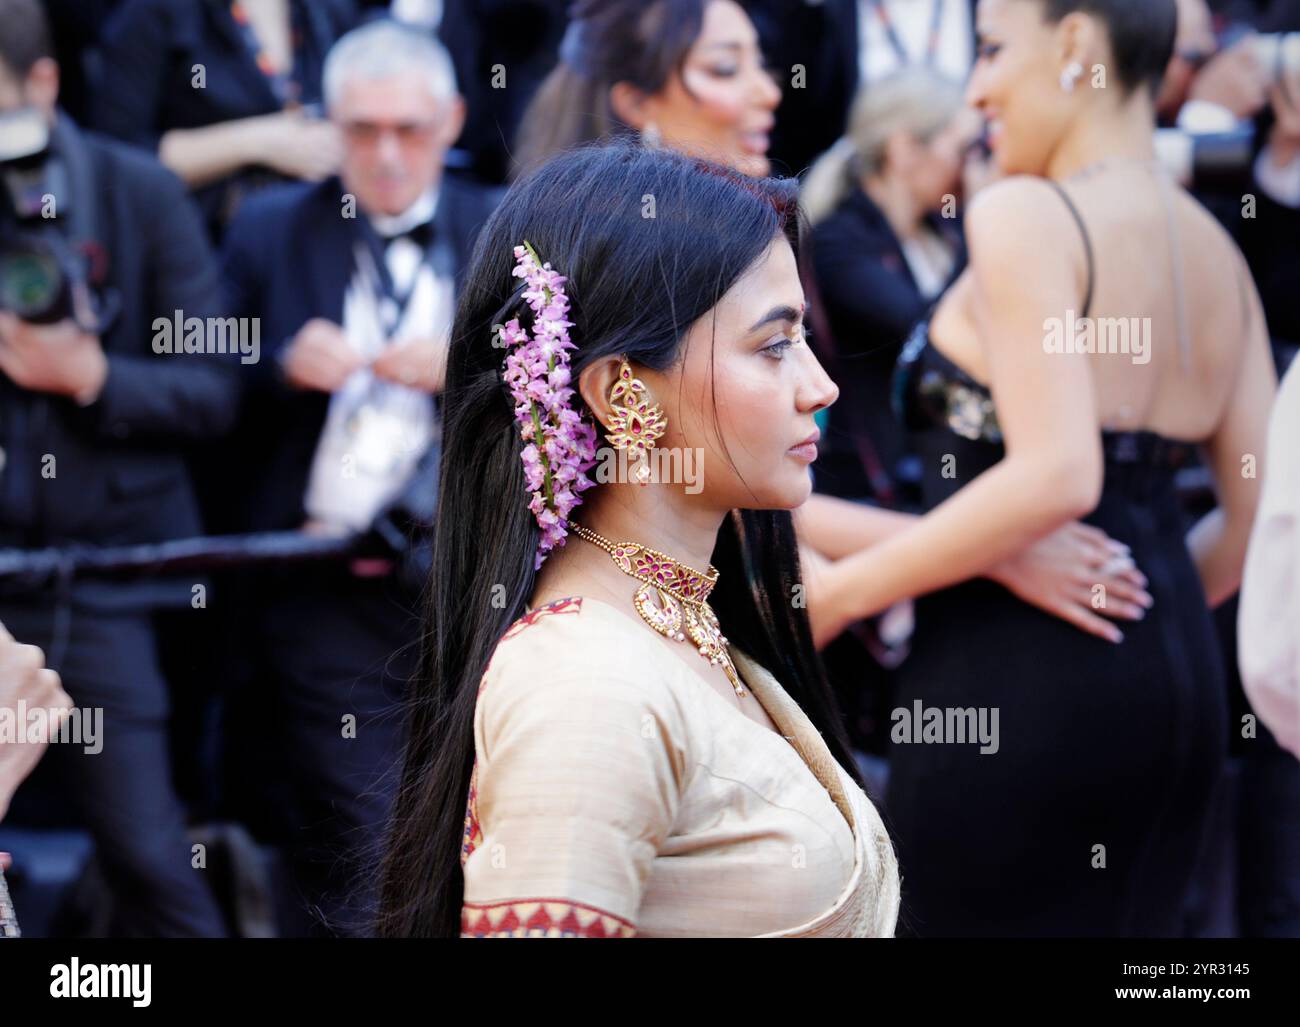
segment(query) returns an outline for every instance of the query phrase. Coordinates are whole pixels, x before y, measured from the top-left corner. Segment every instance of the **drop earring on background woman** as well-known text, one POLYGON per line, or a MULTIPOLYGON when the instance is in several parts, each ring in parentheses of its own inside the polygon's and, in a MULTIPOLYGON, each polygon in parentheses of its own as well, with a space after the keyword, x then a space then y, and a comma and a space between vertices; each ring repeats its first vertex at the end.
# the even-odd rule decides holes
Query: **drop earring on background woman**
POLYGON ((1076 61, 1070 64, 1062 71, 1060 79, 1060 85, 1063 92, 1071 94, 1074 90, 1077 82, 1084 72, 1082 65, 1076 61))

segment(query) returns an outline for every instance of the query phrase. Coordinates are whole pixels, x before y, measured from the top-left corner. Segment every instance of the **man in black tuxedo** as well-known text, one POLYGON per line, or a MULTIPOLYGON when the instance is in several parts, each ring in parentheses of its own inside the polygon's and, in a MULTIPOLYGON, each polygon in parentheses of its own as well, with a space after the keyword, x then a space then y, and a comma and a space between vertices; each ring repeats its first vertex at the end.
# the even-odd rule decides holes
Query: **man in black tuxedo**
MULTIPOLYGON (((456 287, 478 228, 489 214, 496 196, 443 174, 443 157, 460 132, 465 112, 450 60, 439 42, 417 30, 382 20, 356 29, 338 41, 326 61, 324 80, 329 116, 341 134, 344 154, 340 178, 268 191, 249 200, 226 236, 224 266, 230 306, 238 313, 260 317, 269 357, 255 374, 239 457, 251 478, 247 527, 338 534, 364 532, 414 480, 435 473, 440 431, 436 398, 442 387, 456 287)), ((396 706, 415 667, 418 583, 381 561, 356 561, 306 571, 296 568, 274 577, 262 590, 257 615, 264 660, 284 705, 286 757, 294 785, 294 877, 303 897, 330 933, 363 932, 374 860, 398 771, 402 721, 396 706)))
MULTIPOLYGON (((0 252, 32 244, 62 255, 67 280, 80 278, 86 287, 57 294, 46 310, 22 304, 41 290, 4 289, 14 309, 0 311, 0 548, 148 543, 200 534, 200 522, 183 455, 194 440, 219 436, 234 423, 238 361, 201 352, 159 352, 155 318, 214 318, 219 312, 219 279, 200 221, 179 180, 146 155, 83 131, 56 108, 60 75, 37 0, 0 0, 0 180, 0 252)), ((172 785, 168 743, 169 695, 155 655, 157 610, 168 605, 190 606, 192 584, 187 581, 128 583, 75 581, 54 591, 0 580, 0 619, 20 641, 43 647, 78 707, 103 710, 103 746, 96 754, 74 745, 57 744, 31 786, 48 770, 69 808, 78 809, 94 836, 101 866, 118 902, 113 934, 222 936, 227 928, 202 871, 192 867, 183 810, 172 785)))

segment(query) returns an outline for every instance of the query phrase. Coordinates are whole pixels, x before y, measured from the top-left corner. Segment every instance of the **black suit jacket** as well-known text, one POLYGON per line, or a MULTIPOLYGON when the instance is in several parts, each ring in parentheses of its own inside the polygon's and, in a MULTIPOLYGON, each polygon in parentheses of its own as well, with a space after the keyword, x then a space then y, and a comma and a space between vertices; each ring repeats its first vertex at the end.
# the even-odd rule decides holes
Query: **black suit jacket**
MULTIPOLYGON (((69 163, 72 178, 86 184, 61 199, 60 216, 78 221, 75 204, 89 198, 93 237, 104 249, 102 286, 120 297, 121 311, 101 339, 110 368, 99 400, 84 408, 63 397, 24 391, 0 373, 0 444, 7 456, 0 474, 0 546, 31 548, 81 543, 113 546, 195 536, 202 529, 183 455, 195 440, 217 437, 231 428, 237 412, 237 358, 155 354, 152 347, 154 319, 182 310, 185 316, 207 317, 221 314, 218 271, 198 216, 180 181, 147 154, 77 129, 65 115, 56 129, 54 145, 69 163), (41 472, 53 457, 53 476, 41 472)), ((185 591, 189 585, 86 586, 78 595, 99 594, 110 605, 132 605, 185 591)))
POLYGON ((512 154, 524 111, 545 78, 556 65, 570 0, 445 0, 438 35, 451 56, 467 111, 465 126, 450 157, 484 183, 500 184, 508 179, 512 154), (507 88, 496 86, 499 71, 505 73, 507 88))
MULTIPOLYGON (((842 395, 830 409, 825 453, 816 466, 817 490, 851 499, 876 495, 865 470, 859 440, 865 435, 884 471, 891 479, 904 449, 904 431, 895 419, 890 402, 893 371, 902 346, 912 328, 929 313, 932 303, 921 294, 894 231, 880 209, 864 191, 855 190, 813 230, 813 261, 818 289, 832 336, 833 370, 842 395)), ((929 224, 956 247, 957 257, 949 282, 966 266, 960 221, 933 216, 929 224)))
MULTIPOLYGON (((254 63, 226 0, 126 0, 105 26, 102 41, 90 59, 93 123, 98 130, 154 151, 161 137, 169 130, 195 128, 278 111, 282 107, 266 77, 254 63), (194 86, 195 66, 203 67, 203 88, 194 86)), ((298 32, 296 77, 300 79, 302 104, 320 104, 322 63, 331 44, 357 20, 353 0, 292 0, 298 32)), ((213 237, 218 237, 245 194, 280 178, 269 171, 244 171, 195 191, 213 237)))
MULTIPOLYGON (((343 188, 337 176, 316 185, 298 184, 271 189, 248 200, 230 229, 222 253, 227 306, 235 315, 260 317, 263 358, 248 377, 247 412, 238 447, 245 483, 251 467, 253 480, 248 508, 234 515, 243 527, 253 530, 297 529, 305 519, 303 501, 312 462, 329 406, 329 394, 293 389, 282 378, 278 357, 284 347, 310 318, 323 318, 341 324, 345 291, 354 271, 354 244, 360 230, 358 220, 341 217, 343 188)), ((450 243, 458 292, 476 234, 495 205, 502 190, 489 190, 443 174, 435 218, 436 232, 450 243)))

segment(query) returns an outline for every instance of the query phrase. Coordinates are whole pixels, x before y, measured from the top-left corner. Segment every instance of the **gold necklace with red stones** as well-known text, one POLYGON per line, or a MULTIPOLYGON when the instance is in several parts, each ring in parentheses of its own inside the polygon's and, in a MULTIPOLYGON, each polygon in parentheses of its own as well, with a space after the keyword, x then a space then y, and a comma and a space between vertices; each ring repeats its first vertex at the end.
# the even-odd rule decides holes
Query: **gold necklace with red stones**
POLYGON ((621 571, 643 582, 633 597, 634 606, 643 620, 657 632, 676 641, 691 641, 704 659, 712 665, 721 665, 738 696, 743 697, 746 693, 715 615, 706 601, 718 579, 718 571, 711 564, 707 573, 702 573, 652 548, 633 542, 611 542, 595 532, 570 521, 570 526, 579 537, 607 552, 621 571))

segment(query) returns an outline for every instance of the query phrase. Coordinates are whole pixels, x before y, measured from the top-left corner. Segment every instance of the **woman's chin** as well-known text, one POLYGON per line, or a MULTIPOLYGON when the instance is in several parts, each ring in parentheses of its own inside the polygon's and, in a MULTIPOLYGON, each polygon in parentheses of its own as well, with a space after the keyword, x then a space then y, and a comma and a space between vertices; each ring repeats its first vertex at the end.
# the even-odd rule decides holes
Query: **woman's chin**
POLYGON ((752 178, 764 178, 769 176, 771 172, 770 160, 765 156, 746 151, 742 151, 733 157, 728 163, 738 171, 752 178))
POLYGON ((763 509, 793 510, 803 505, 813 492, 812 474, 809 467, 805 465, 793 474, 784 475, 781 481, 772 483, 773 487, 769 493, 771 502, 763 503, 763 509))

